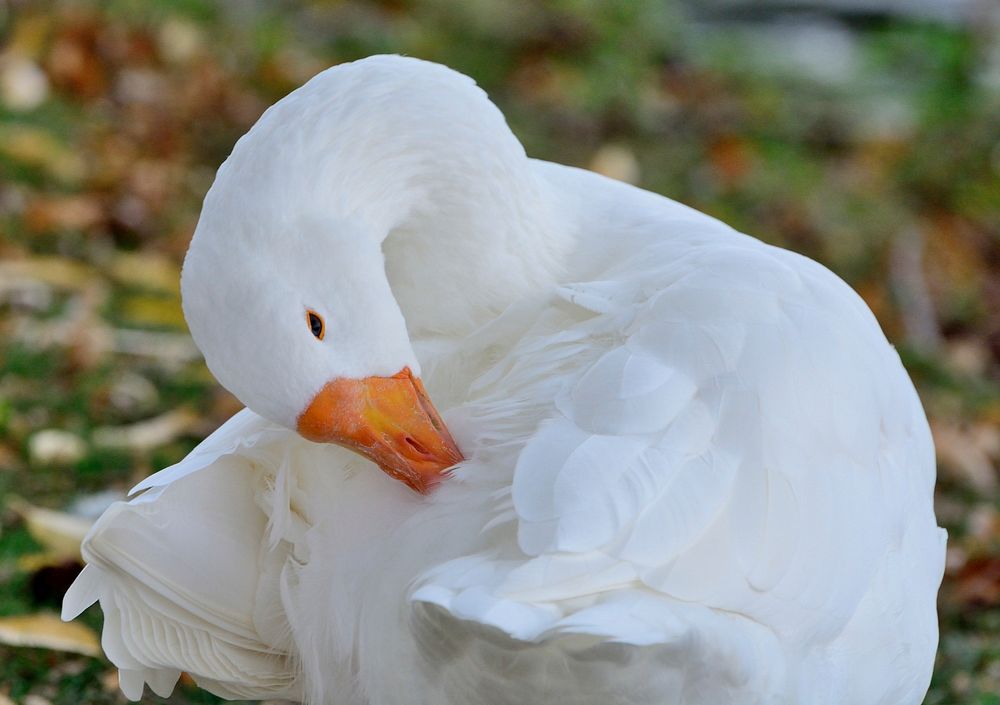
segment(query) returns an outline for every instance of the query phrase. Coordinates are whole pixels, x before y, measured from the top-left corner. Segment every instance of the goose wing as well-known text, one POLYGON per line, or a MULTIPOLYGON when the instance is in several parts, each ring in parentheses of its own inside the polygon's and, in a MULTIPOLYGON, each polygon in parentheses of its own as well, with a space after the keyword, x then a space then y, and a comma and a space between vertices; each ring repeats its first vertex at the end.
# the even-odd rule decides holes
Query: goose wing
POLYGON ((107 655, 119 668, 121 688, 130 699, 139 699, 146 683, 161 697, 170 694, 182 670, 191 673, 201 686, 225 698, 299 698, 299 687, 289 658, 288 631, 279 599, 280 571, 290 548, 288 543, 268 544, 268 517, 261 508, 261 494, 270 491, 262 469, 270 467, 265 451, 269 440, 283 433, 246 409, 235 416, 180 463, 150 477, 135 488, 132 500, 115 504, 97 522, 82 545, 87 566, 64 598, 63 619, 72 619, 95 601, 100 601, 105 617, 102 644, 107 655))
POLYGON ((924 414, 903 368, 864 303, 833 274, 809 260, 714 227, 702 242, 654 240, 598 280, 565 288, 563 298, 593 314, 588 318, 554 307, 555 322, 524 338, 484 385, 482 417, 496 417, 496 398, 555 398, 549 409, 518 410, 522 417, 540 417, 515 455, 511 493, 498 503, 487 549, 431 570, 412 596, 418 604, 417 634, 454 634, 441 658, 458 693, 489 692, 487 679, 516 668, 540 669, 538 677, 517 682, 550 687, 572 702, 798 702, 917 703, 925 692, 937 639, 934 602, 943 564, 944 537, 933 516, 934 453, 924 414), (828 693, 816 696, 816 682, 831 683, 828 693))

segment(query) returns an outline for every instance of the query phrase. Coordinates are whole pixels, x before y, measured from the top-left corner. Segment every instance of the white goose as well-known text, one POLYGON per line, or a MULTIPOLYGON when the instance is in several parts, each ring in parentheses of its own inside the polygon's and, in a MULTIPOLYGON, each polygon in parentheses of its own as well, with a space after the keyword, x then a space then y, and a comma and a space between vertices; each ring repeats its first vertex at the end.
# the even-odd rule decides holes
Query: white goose
POLYGON ((64 600, 67 619, 99 599, 105 614, 103 643, 127 696, 138 699, 145 684, 166 695, 184 670, 206 689, 229 698, 284 698, 339 705, 684 704, 906 705, 920 703, 928 685, 937 642, 935 599, 943 568, 945 537, 933 514, 934 452, 922 408, 901 363, 861 299, 828 270, 805 258, 759 242, 681 204, 580 170, 529 159, 496 108, 471 80, 444 67, 387 55, 329 69, 273 106, 235 147, 208 195, 182 274, 186 317, 212 371, 247 406, 180 463, 147 479, 99 520, 83 546, 88 565, 64 600), (442 410, 464 460, 422 389, 421 378, 442 410))

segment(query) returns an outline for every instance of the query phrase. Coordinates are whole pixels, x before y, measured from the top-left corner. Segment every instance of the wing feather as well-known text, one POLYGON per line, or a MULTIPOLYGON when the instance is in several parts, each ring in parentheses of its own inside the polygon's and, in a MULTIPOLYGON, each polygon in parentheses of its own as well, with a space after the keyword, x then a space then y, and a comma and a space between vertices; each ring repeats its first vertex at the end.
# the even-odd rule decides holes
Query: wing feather
POLYGON ((88 564, 64 599, 63 618, 70 619, 98 599, 106 617, 101 641, 106 654, 120 669, 122 690, 131 700, 140 698, 145 683, 163 697, 171 691, 182 669, 192 674, 201 685, 224 697, 299 697, 299 687, 286 641, 288 634, 273 624, 276 601, 276 574, 263 568, 275 563, 275 554, 290 550, 266 541, 269 517, 258 505, 262 477, 252 450, 263 434, 274 433, 259 417, 243 411, 180 463, 142 482, 132 500, 115 504, 99 519, 83 543, 83 554, 88 564))
MULTIPOLYGON (((892 584, 932 600, 938 581, 907 571, 886 555, 903 550, 905 536, 924 533, 922 552, 941 552, 927 478, 933 471, 927 426, 898 358, 857 296, 827 270, 779 250, 736 236, 665 253, 662 241, 603 279, 566 286, 560 295, 594 314, 551 321, 509 352, 516 364, 487 373, 477 390, 486 395, 533 388, 530 379, 559 373, 562 389, 515 457, 510 504, 501 504, 489 528, 495 551, 443 564, 420 579, 411 599, 436 608, 421 613, 436 633, 463 635, 467 669, 477 659, 474 633, 488 625, 518 643, 507 645, 512 653, 531 644, 572 680, 584 635, 594 644, 622 644, 636 679, 655 678, 677 668, 661 693, 680 692, 678 702, 719 702, 737 692, 741 702, 769 702, 813 679, 866 670, 870 665, 842 639, 858 639, 857 614, 869 615, 867 639, 913 645, 913 663, 927 659, 926 624, 906 624, 900 616, 872 618, 872 597, 892 584), (517 545, 497 550, 506 526, 517 545), (700 672, 702 658, 716 659, 712 677, 700 672), (705 677, 734 687, 714 690, 705 677), (612 286, 615 276, 635 278, 612 286)), ((855 690, 832 688, 829 703, 846 702, 855 690)), ((885 703, 911 687, 887 682, 885 703)))

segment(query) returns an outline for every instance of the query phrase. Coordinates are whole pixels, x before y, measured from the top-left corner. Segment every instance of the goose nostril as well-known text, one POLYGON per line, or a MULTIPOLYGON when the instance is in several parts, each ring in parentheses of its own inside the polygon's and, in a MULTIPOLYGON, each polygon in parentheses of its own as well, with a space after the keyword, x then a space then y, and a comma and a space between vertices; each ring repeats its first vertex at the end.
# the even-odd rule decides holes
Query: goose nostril
POLYGON ((425 456, 430 455, 426 448, 410 436, 405 436, 403 440, 408 445, 414 450, 421 455, 425 456))

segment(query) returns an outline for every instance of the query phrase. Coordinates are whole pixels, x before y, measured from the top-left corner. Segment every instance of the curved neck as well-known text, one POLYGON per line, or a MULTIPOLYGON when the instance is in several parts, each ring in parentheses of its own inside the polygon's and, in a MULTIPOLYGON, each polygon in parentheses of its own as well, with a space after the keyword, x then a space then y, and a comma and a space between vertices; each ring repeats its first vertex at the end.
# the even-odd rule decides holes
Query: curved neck
POLYGON ((548 193, 548 184, 536 178, 522 152, 518 170, 479 168, 467 175, 454 174, 432 181, 424 199, 399 225, 391 230, 383 244, 388 280, 413 338, 441 335, 450 336, 466 334, 502 313, 510 304, 558 282, 568 246, 568 235, 548 193))

